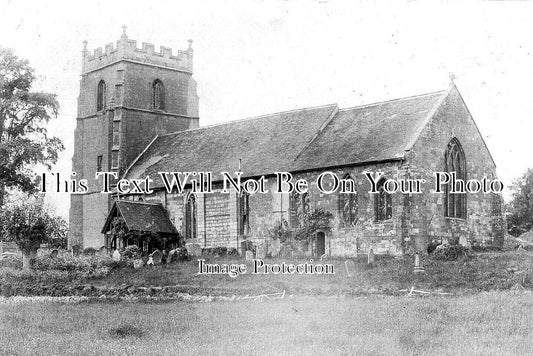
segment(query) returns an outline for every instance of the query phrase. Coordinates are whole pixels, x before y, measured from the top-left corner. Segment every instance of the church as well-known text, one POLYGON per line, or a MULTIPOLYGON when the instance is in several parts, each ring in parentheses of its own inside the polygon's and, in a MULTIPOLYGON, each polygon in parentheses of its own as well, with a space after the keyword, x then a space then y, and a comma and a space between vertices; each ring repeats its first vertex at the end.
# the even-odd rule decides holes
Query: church
POLYGON ((376 253, 395 255, 427 250, 429 245, 442 242, 502 246, 505 229, 503 201, 499 193, 453 193, 449 183, 441 194, 431 190, 437 172, 453 173, 462 180, 496 179, 496 166, 479 130, 454 82, 445 90, 344 109, 333 104, 287 111, 210 126, 200 126, 198 113, 199 101, 193 76, 193 57, 192 40, 187 49, 175 52, 163 46, 157 52, 152 44, 143 43, 139 49, 135 40, 128 39, 125 29, 120 39, 90 53, 84 44, 73 167, 76 177, 89 180, 89 192, 71 195, 69 247, 120 248, 139 241, 119 241, 111 235, 119 217, 124 229, 139 234, 150 233, 192 248, 227 247, 241 251, 242 241, 251 241, 255 246, 272 240, 277 227, 282 226, 289 231, 302 226, 302 216, 316 210, 329 215, 329 228, 316 230, 308 239, 307 253, 316 256, 352 256, 372 250, 376 253), (96 172, 114 172, 118 178, 153 180, 149 194, 102 194, 100 181, 95 178, 96 172), (197 192, 189 182, 180 190, 168 190, 159 172, 213 172, 212 192, 197 192), (264 177, 269 193, 249 194, 223 190, 220 172, 239 172, 243 180, 264 177), (306 193, 275 192, 275 172, 290 172, 294 180, 304 179, 310 184, 306 193), (324 171, 353 183, 352 193, 325 192, 316 186, 317 179, 324 171), (391 193, 384 185, 387 179, 403 180, 416 179, 429 182, 420 193, 391 193), (377 193, 371 193, 371 183, 363 178, 365 172, 381 172, 381 179, 377 182, 377 193))

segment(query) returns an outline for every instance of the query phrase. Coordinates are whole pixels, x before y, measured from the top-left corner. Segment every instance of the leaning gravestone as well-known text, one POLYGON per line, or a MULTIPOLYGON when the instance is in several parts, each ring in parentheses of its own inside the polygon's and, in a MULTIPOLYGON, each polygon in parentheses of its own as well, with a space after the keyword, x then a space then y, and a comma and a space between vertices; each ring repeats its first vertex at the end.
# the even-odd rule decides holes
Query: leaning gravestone
POLYGON ((247 261, 252 260, 254 259, 254 255, 253 252, 248 250, 247 252, 246 250, 246 259, 247 261))
POLYGON ((57 249, 53 249, 50 254, 50 258, 57 258, 58 256, 58 251, 57 249))
POLYGON ((278 257, 281 250, 281 244, 279 239, 272 239, 270 246, 271 246, 271 256, 274 257, 278 257))
POLYGON ((266 249, 264 245, 265 244, 262 244, 258 246, 256 250, 256 258, 260 259, 264 259, 266 256, 266 249))
POLYGON ((155 250, 151 255, 153 259, 154 265, 160 265, 162 263, 162 259, 163 255, 161 251, 157 250, 155 250))
POLYGON ((116 250, 114 251, 112 256, 113 260, 118 261, 120 261, 121 257, 120 251, 116 250))

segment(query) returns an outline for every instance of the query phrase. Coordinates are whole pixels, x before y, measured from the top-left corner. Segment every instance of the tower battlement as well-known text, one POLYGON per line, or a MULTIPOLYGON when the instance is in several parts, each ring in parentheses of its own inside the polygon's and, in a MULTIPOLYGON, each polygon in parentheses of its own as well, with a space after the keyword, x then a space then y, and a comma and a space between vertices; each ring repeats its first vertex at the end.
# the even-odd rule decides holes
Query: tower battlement
POLYGON ((193 59, 192 40, 189 40, 189 46, 187 50, 180 50, 174 55, 170 47, 160 46, 159 52, 156 52, 154 44, 143 42, 141 48, 137 48, 137 41, 128 39, 124 25, 122 37, 116 42, 116 46, 112 43, 106 44, 103 50, 101 47, 96 48, 92 55, 87 49, 87 41, 84 41, 84 48, 82 52, 82 75, 121 60, 127 60, 176 69, 192 73, 193 67, 193 59))

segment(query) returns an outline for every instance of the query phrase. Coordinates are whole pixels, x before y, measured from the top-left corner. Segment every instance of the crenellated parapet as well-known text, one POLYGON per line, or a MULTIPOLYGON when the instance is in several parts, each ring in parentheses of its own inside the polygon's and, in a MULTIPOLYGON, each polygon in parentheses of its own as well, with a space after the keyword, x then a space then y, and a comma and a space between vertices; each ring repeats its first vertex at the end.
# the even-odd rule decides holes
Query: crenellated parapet
POLYGON ((192 73, 193 67, 193 59, 192 40, 189 40, 189 46, 187 50, 178 50, 175 55, 170 47, 160 46, 159 51, 155 51, 154 44, 143 42, 141 48, 137 48, 137 41, 129 39, 125 32, 125 26, 124 31, 120 39, 116 42, 116 46, 112 43, 106 44, 104 48, 100 47, 96 48, 92 55, 87 49, 87 41, 84 41, 84 48, 82 52, 82 74, 84 74, 122 60, 127 60, 165 67, 190 72, 192 73))

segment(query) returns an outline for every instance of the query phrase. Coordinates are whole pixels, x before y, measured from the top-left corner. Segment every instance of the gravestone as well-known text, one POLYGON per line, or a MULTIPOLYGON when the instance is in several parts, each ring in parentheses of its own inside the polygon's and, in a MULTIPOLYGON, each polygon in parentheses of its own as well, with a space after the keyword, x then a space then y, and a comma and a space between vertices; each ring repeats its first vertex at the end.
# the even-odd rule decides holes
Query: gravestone
POLYGON ((50 254, 50 258, 57 258, 58 256, 58 251, 57 249, 53 249, 50 254))
POLYGON ((246 260, 249 261, 254 259, 254 255, 253 252, 248 250, 245 254, 246 254, 246 260))
POLYGON ((106 246, 102 246, 99 250, 99 255, 102 256, 108 256, 109 252, 109 250, 106 246))
POLYGON ((470 244, 467 239, 464 235, 459 238, 459 244, 466 248, 470 248, 470 244))
POLYGON ((368 252, 368 256, 367 263, 368 265, 373 266, 375 262, 375 257, 374 252, 372 247, 371 247, 368 252))
POLYGON ((264 259, 266 256, 266 249, 264 245, 265 244, 262 244, 258 246, 256 250, 256 258, 260 259, 264 259))
POLYGON ((271 250, 270 252, 272 257, 278 257, 281 250, 281 244, 279 239, 272 239, 270 244, 271 250))
POLYGON ((346 272, 348 276, 348 277, 352 277, 352 276, 355 272, 355 263, 351 260, 346 260, 345 263, 346 272))
POLYGON ((72 251, 73 255, 78 256, 80 254, 81 248, 79 245, 76 245, 72 246, 72 251))
POLYGON ((140 269, 144 264, 142 259, 138 259, 133 261, 133 265, 134 269, 140 269))
POLYGON ((200 244, 191 244, 187 246, 187 249, 190 255, 193 256, 201 256, 202 252, 202 248, 201 248, 200 244))
POLYGON ((177 253, 176 249, 174 249, 170 251, 167 258, 167 264, 172 262, 176 260, 177 258, 177 253))
POLYGON ((113 260, 118 261, 120 261, 121 257, 120 251, 116 250, 114 251, 112 256, 113 260))
POLYGON ((162 259, 163 255, 161 251, 157 250, 153 251, 155 252, 152 252, 151 256, 153 260, 154 265, 159 265, 162 263, 162 259))

